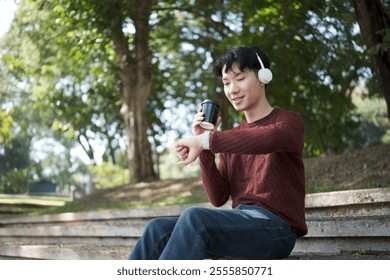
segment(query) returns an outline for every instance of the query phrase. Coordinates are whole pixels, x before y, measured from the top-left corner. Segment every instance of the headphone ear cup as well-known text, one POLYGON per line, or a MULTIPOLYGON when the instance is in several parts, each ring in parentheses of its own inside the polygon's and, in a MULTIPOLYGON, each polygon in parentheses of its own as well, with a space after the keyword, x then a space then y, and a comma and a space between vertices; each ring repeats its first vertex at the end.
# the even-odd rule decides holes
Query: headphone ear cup
POLYGON ((272 80, 273 76, 273 75, 270 69, 266 68, 261 68, 258 72, 258 78, 261 83, 266 84, 267 84, 272 80))

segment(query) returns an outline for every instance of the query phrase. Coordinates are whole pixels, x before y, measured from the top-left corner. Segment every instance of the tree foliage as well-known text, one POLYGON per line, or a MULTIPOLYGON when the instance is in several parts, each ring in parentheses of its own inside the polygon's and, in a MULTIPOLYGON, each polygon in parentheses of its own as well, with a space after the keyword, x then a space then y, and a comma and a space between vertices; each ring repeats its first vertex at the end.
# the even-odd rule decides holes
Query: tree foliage
POLYGON ((9 193, 27 192, 28 186, 31 181, 29 174, 30 170, 31 171, 29 155, 30 139, 27 137, 23 137, 19 135, 13 138, 9 144, 4 146, 1 154, 0 152, 0 193, 4 192, 9 193))

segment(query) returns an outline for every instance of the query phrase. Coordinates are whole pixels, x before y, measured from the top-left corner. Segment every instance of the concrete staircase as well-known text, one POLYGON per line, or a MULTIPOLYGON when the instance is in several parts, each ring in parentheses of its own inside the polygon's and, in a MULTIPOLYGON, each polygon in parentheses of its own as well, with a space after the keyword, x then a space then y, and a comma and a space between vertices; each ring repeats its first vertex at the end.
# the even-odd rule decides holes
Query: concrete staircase
MULTIPOLYGON (((102 260, 106 259, 115 260, 126 259, 135 243, 141 234, 146 222, 155 217, 162 216, 178 216, 187 205, 140 209, 114 210, 100 212, 68 213, 35 217, 21 217, 5 218, 0 221, 0 259, 45 259, 102 260)), ((306 213, 309 232, 307 236, 298 239, 291 258, 310 259, 390 259, 390 188, 372 189, 335 192, 306 195, 306 213)), ((200 204, 205 207, 212 207, 208 204, 200 204)))
POLYGON ((306 200, 306 215, 309 232, 305 237, 298 239, 292 255, 302 258, 308 258, 313 259, 318 258, 322 259, 326 258, 333 259, 343 258, 350 259, 390 259, 390 188, 380 188, 376 189, 369 189, 346 191, 324 193, 307 195, 306 200))

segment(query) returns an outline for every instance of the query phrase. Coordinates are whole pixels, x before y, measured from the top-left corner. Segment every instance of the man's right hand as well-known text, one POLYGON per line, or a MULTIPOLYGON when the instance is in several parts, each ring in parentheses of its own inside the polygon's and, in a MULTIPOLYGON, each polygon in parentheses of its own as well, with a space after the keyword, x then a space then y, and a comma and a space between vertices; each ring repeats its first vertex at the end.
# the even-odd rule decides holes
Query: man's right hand
MULTIPOLYGON (((192 127, 192 131, 195 136, 202 134, 207 130, 203 128, 200 125, 204 119, 204 113, 202 112, 202 108, 199 108, 197 113, 194 117, 192 127)), ((214 131, 217 130, 217 129, 221 122, 221 118, 219 115, 215 126, 214 131)))
POLYGON ((202 112, 202 108, 199 108, 197 113, 194 117, 192 127, 192 131, 195 136, 202 134, 205 132, 205 129, 200 126, 201 123, 204 119, 204 113, 202 112))

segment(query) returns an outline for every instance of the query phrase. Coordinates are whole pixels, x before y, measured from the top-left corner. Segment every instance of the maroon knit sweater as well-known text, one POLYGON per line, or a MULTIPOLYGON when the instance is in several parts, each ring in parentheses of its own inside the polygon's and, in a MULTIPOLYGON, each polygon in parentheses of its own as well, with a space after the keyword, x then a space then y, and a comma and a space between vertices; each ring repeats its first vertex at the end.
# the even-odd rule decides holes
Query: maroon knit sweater
POLYGON ((256 205, 266 208, 279 216, 290 224, 296 230, 298 237, 307 234, 307 228, 305 220, 305 183, 304 168, 302 157, 304 126, 303 120, 298 114, 276 108, 267 116, 253 123, 242 122, 239 126, 233 129, 224 131, 217 131, 211 134, 210 141, 210 151, 203 151, 199 157, 203 183, 210 201, 216 207, 223 206, 231 197, 233 209, 240 204, 249 205, 256 205), (215 152, 220 154, 219 168, 215 163, 215 152))

